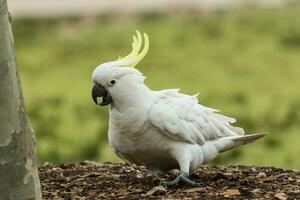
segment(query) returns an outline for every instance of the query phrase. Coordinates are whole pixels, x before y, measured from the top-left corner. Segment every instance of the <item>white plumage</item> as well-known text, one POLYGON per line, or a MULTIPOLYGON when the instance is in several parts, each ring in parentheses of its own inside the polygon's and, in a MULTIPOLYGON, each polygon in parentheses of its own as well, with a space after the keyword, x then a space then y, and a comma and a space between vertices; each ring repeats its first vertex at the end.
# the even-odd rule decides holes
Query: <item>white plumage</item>
POLYGON ((229 124, 235 122, 235 119, 231 118, 215 113, 218 111, 198 104, 197 96, 190 96, 179 93, 178 90, 164 90, 159 92, 158 93, 158 101, 152 105, 149 114, 151 122, 167 135, 172 138, 184 142, 202 145, 207 141, 221 137, 238 135, 242 135, 245 133, 242 129, 233 127, 229 124))
POLYGON ((109 119, 109 143, 112 148, 123 160, 145 166, 154 173, 175 169, 179 169, 182 173, 172 182, 168 184, 176 184, 181 181, 195 184, 188 179, 188 175, 198 169, 201 164, 205 163, 214 158, 221 152, 228 150, 240 145, 251 142, 265 135, 263 134, 244 135, 242 128, 232 126, 236 119, 219 114, 217 110, 206 107, 198 103, 197 95, 192 96, 180 93, 178 89, 173 89, 157 91, 150 90, 144 83, 144 77, 139 71, 131 67, 137 64, 147 52, 148 48, 148 37, 144 34, 145 40, 143 55, 142 57, 135 48, 141 48, 141 36, 138 31, 137 37, 134 40, 132 53, 127 56, 123 59, 112 62, 102 64, 95 69, 93 73, 92 78, 95 84, 93 91, 93 98, 97 102, 96 97, 103 97, 103 105, 111 104, 109 119), (97 88, 102 91, 97 93, 97 88))

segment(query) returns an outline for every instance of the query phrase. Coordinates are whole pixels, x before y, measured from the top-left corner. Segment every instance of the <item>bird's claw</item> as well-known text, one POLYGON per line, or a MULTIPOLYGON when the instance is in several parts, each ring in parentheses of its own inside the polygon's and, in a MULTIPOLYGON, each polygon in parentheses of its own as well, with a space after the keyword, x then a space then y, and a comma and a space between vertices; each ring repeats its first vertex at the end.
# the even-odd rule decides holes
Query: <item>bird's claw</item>
POLYGON ((171 181, 165 181, 160 183, 164 186, 176 186, 181 183, 190 185, 195 186, 200 186, 200 183, 196 183, 196 182, 191 180, 188 178, 189 176, 187 173, 181 172, 180 175, 178 175, 175 179, 171 181))

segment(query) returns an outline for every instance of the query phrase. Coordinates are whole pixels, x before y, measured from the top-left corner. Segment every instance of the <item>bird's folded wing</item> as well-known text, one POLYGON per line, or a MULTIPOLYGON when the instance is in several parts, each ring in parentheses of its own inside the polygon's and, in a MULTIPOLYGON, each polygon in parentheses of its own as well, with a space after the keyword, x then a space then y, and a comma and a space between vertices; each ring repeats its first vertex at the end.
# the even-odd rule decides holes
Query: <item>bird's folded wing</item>
POLYGON ((179 93, 178 90, 166 90, 164 91, 160 91, 158 99, 150 108, 149 113, 150 122, 170 138, 176 140, 193 144, 204 144, 206 140, 211 140, 222 137, 239 135, 243 135, 244 133, 243 129, 231 126, 231 123, 235 123, 235 119, 216 113, 216 110, 198 104, 198 100, 196 96, 191 96, 179 93))

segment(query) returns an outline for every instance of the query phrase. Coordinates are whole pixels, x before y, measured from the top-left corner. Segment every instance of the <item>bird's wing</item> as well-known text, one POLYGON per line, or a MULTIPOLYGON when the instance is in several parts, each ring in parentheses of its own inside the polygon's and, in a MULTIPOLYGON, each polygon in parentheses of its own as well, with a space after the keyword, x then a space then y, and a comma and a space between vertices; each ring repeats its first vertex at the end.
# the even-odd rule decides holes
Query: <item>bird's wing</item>
POLYGON ((178 90, 164 90, 162 91, 155 92, 156 100, 149 110, 149 114, 150 122, 169 137, 175 140, 196 144, 204 144, 206 140, 211 140, 222 137, 242 135, 245 133, 242 128, 230 126, 235 122, 235 119, 216 113, 218 111, 214 109, 203 106, 198 103, 197 95, 193 96, 186 95, 178 92, 178 90))

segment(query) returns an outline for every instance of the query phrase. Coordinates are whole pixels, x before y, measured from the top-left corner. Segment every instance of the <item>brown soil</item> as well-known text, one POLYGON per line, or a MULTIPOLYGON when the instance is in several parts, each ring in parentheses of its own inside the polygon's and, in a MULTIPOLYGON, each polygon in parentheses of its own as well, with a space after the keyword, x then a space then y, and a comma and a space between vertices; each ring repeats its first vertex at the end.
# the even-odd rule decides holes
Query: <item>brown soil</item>
POLYGON ((66 200, 70 199, 74 200, 115 199, 202 199, 277 199, 281 200, 288 199, 300 199, 300 172, 296 171, 270 167, 226 166, 213 167, 207 166, 201 167, 196 174, 192 176, 192 179, 201 183, 202 187, 195 187, 183 185, 169 188, 160 186, 160 181, 173 179, 176 176, 168 174, 159 178, 153 176, 143 167, 133 165, 105 163, 101 164, 89 161, 78 164, 66 164, 57 166, 47 163, 40 167, 39 171, 42 187, 43 199, 47 199, 51 200, 62 199, 66 200))

